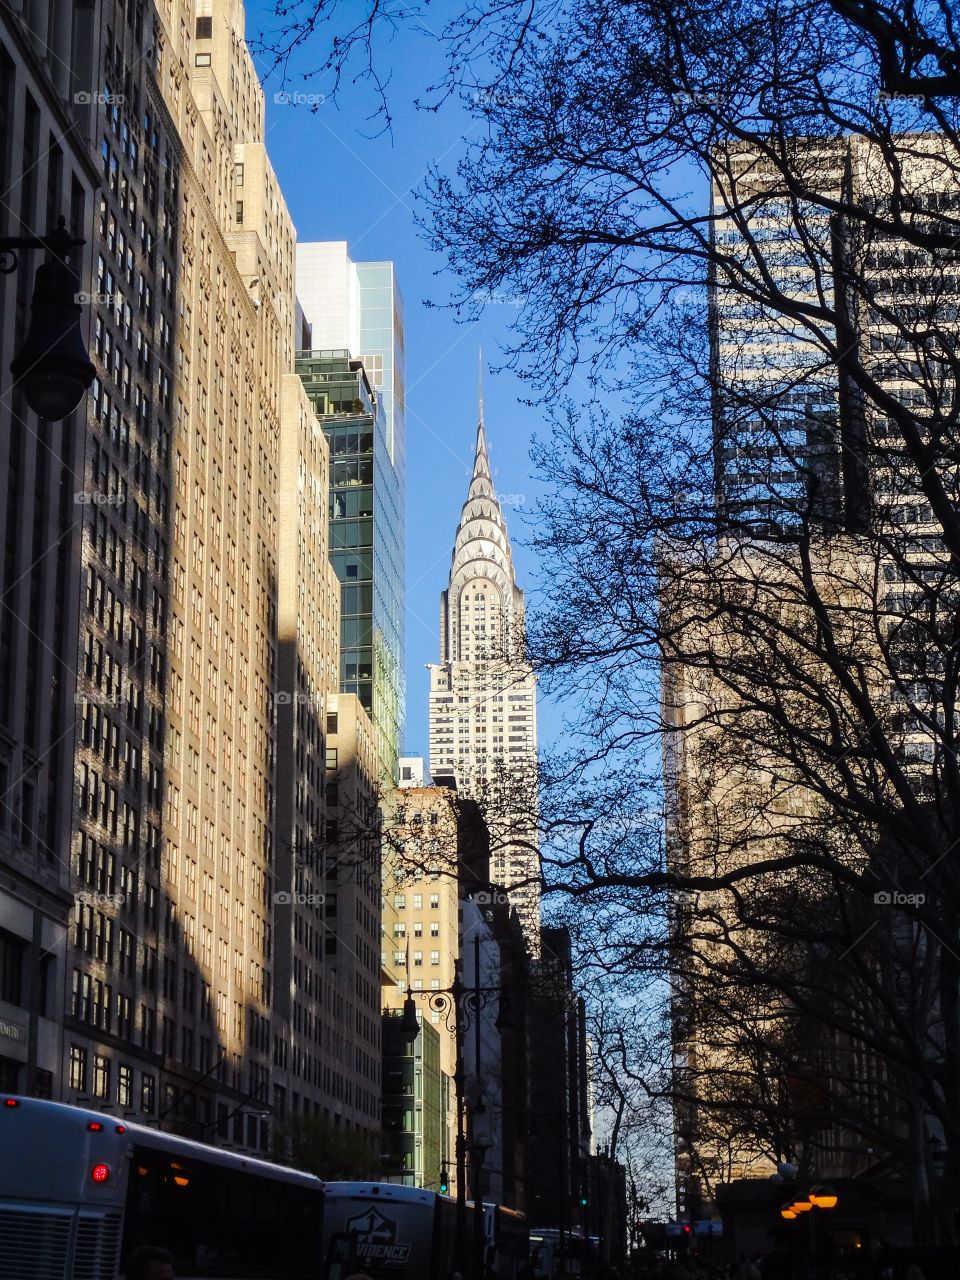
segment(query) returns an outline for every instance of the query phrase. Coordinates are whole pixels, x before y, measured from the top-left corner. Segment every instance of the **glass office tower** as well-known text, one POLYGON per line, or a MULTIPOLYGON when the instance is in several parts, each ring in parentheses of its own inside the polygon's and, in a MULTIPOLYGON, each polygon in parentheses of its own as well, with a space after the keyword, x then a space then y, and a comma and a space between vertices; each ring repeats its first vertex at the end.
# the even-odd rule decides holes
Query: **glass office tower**
POLYGON ((392 261, 352 262, 346 241, 302 242, 297 243, 296 286, 303 317, 312 331, 311 350, 303 352, 298 368, 331 442, 331 551, 343 594, 341 691, 357 693, 371 714, 377 734, 383 780, 395 781, 404 720, 405 430, 403 305, 392 261))
POLYGON ((363 361, 352 358, 348 350, 302 352, 296 367, 330 444, 331 455, 329 516, 331 561, 341 583, 341 692, 355 693, 373 720, 384 779, 396 780, 404 711, 403 660, 404 519, 402 465, 397 465, 399 439, 394 414, 392 431, 385 396, 374 392, 363 361))

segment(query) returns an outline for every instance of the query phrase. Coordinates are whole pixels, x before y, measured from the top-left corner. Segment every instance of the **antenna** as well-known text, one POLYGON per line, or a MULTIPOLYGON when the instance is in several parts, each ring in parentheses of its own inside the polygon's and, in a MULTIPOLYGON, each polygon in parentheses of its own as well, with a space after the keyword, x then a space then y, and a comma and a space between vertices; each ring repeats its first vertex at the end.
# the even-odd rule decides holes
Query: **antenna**
POLYGON ((479 411, 478 420, 481 427, 484 425, 483 383, 483 368, 482 345, 478 349, 478 407, 479 411))

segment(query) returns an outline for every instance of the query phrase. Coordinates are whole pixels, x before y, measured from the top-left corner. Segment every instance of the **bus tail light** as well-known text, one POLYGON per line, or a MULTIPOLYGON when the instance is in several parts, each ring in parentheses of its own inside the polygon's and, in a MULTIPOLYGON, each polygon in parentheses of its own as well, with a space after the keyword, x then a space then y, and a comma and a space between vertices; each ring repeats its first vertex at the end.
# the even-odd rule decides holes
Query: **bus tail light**
POLYGON ((97 1163, 91 1171, 91 1177, 94 1182, 99 1183, 104 1183, 110 1178, 110 1169, 108 1165, 104 1163, 97 1163))
POLYGON ((101 1131, 103 1128, 103 1124, 99 1122, 93 1121, 88 1123, 87 1128, 90 1131, 101 1131))
POLYGON ((14 1108, 20 1106, 19 1100, 9 1097, 4 1099, 4 1106, 8 1108, 14 1108))

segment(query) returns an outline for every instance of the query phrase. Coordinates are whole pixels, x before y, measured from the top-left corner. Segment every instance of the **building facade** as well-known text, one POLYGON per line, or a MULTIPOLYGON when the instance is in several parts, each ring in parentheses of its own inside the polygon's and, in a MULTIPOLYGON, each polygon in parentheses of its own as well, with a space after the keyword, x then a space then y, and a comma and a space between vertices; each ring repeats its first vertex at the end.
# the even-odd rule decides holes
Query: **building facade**
MULTIPOLYGON (((43 232, 62 213, 72 234, 88 240, 79 260, 84 325, 97 375, 84 407, 63 423, 33 424, 17 390, 3 397, 14 413, 0 448, 9 484, 0 501, 7 545, 0 619, 0 951, 0 1074, 4 1087, 98 1107, 206 1140, 268 1150, 275 1122, 305 1112, 369 1135, 380 1125, 380 972, 379 743, 359 698, 340 691, 340 584, 329 562, 330 447, 293 366, 300 327, 294 289, 294 230, 264 146, 264 100, 245 41, 241 0, 100 2, 87 6, 29 6, 0 15, 4 180, 20 201, 10 233, 43 232)), ((22 338, 31 270, 0 277, 5 368, 22 338)))
POLYGON ((298 376, 284 377, 279 494, 280 551, 278 676, 273 715, 277 757, 277 846, 273 901, 274 974, 272 1099, 274 1120, 295 1127, 297 1115, 318 1114, 329 1124, 371 1135, 379 1123, 380 1063, 379 1020, 379 842, 376 795, 377 757, 370 720, 355 696, 338 694, 340 585, 329 559, 329 445, 298 376))
POLYGON ((436 1032, 443 1113, 441 1160, 449 1161, 449 1186, 456 1188, 455 1150, 456 1134, 454 1079, 456 1068, 455 1023, 449 996, 456 974, 460 951, 459 928, 459 854, 458 813, 454 795, 448 788, 402 786, 390 797, 385 816, 384 897, 391 910, 392 935, 383 939, 395 981, 383 989, 384 1010, 400 1013, 408 991, 413 991, 421 1019, 436 1032), (430 992, 447 994, 431 1004, 430 992))
POLYGON ((94 264, 94 351, 98 375, 88 402, 86 486, 105 497, 85 510, 79 644, 77 790, 73 844, 73 877, 105 897, 77 903, 64 1053, 64 1096, 184 1128, 198 1136, 263 1146, 274 1048, 271 1033, 276 764, 272 716, 278 669, 279 483, 283 379, 293 368, 293 229, 264 149, 264 99, 246 46, 242 3, 190 7, 167 0, 154 11, 135 5, 105 4, 101 10, 96 151, 102 169, 94 264))
MULTIPOLYGON (((85 422, 82 407, 60 422, 40 422, 13 381, 9 365, 26 339, 34 277, 44 254, 19 251, 17 270, 6 252, 0 277, 0 516, 4 547, 0 571, 0 1004, 0 1080, 3 1088, 48 1097, 60 1096, 63 1057, 62 1018, 68 945, 77 892, 93 896, 110 888, 96 879, 74 886, 70 862, 77 677, 78 599, 80 594, 81 518, 93 494, 84 483, 85 422)), ((90 280, 99 169, 85 141, 94 128, 99 80, 96 11, 14 3, 0 10, 0 140, 0 235, 43 236, 63 217, 70 235, 87 242, 70 260, 82 280, 90 280)), ((83 305, 81 327, 88 343, 95 308, 83 305)))
POLYGON ((543 928, 542 950, 530 978, 528 1024, 529 1068, 531 1084, 529 1103, 529 1149, 526 1191, 526 1211, 530 1225, 588 1232, 585 1199, 588 1157, 592 1154, 592 1124, 584 1004, 573 987, 573 961, 570 935, 565 928, 543 928))
MULTIPOLYGON (((720 552, 694 608, 701 609, 723 573, 734 592, 748 580, 756 590, 757 614, 785 620, 783 652, 801 653, 806 637, 796 637, 796 601, 816 592, 831 626, 855 654, 874 725, 921 806, 940 794, 938 704, 953 696, 944 680, 937 623, 921 634, 914 621, 927 608, 936 617, 947 561, 943 538, 896 416, 898 404, 918 419, 925 442, 950 438, 941 407, 954 395, 955 373, 936 345, 955 343, 957 276, 932 246, 939 231, 952 243, 958 198, 949 143, 932 133, 893 137, 886 152, 868 138, 794 139, 790 162, 817 198, 812 202, 785 200, 783 175, 755 147, 733 147, 713 192, 714 241, 737 268, 711 288, 715 463, 720 552), (767 310, 749 300, 745 284, 762 261, 785 304, 767 310), (789 314, 791 303, 816 306, 821 298, 846 330, 824 326, 817 335, 789 314), (846 360, 825 358, 824 345, 835 341, 846 360), (851 362, 869 392, 852 385, 851 362), (833 203, 860 213, 830 216, 833 203)), ((719 725, 724 716, 734 728, 746 702, 722 676, 734 668, 725 646, 740 639, 695 630, 688 637, 718 656, 715 680, 702 665, 674 663, 663 678, 664 702, 672 726, 666 740, 667 857, 675 868, 716 867, 718 857, 745 864, 784 849, 802 827, 822 840, 823 793, 797 783, 786 751, 736 760, 736 746, 724 748, 719 725)), ((938 1180, 939 1123, 909 1098, 913 1089, 889 1057, 863 1042, 855 1024, 831 1026, 825 1009, 825 1024, 812 1017, 782 1069, 790 1121, 783 1129, 824 1179, 889 1178, 897 1158, 928 1191, 938 1180), (908 1133, 926 1134, 916 1156, 881 1156, 871 1130, 911 1151, 908 1133)), ((769 1129, 729 1126, 730 1098, 710 1091, 743 1073, 741 1047, 702 994, 677 983, 675 1066, 687 1101, 677 1110, 677 1190, 680 1215, 709 1212, 712 1186, 756 1179, 774 1172, 769 1129)), ((906 926, 889 915, 871 925, 871 964, 890 966, 909 952, 906 926)), ((893 879, 911 875, 908 846, 884 852, 881 818, 872 856, 893 879)), ((911 1005, 911 1018, 938 1017, 928 996, 899 988, 886 996, 893 1007, 911 1005)), ((956 493, 956 464, 933 447, 927 459, 951 495, 956 493)), ((808 654, 819 697, 832 687, 822 646, 808 654)), ((786 720, 801 723, 815 701, 786 691, 786 720)), ((699 894, 699 910, 730 922, 729 898, 699 894)), ((853 998, 849 973, 837 980, 837 1003, 853 998)), ((761 1000, 753 1015, 770 1029, 779 1022, 761 1000)), ((895 981, 909 984, 909 959, 895 981)))

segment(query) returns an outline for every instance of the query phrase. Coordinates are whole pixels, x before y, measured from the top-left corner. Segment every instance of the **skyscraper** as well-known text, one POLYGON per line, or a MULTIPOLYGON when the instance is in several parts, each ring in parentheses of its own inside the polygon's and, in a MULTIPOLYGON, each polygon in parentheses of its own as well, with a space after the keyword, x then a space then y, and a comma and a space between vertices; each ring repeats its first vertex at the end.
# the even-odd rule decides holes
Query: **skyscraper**
MULTIPOLYGON (((371 1131, 379 1109, 379 855, 364 836, 340 838, 338 816, 359 813, 373 833, 378 755, 369 718, 356 699, 339 693, 339 583, 328 562, 329 447, 295 371, 294 230, 264 145, 264 97, 246 46, 242 0, 164 0, 156 6, 105 0, 60 22, 60 5, 0 15, 0 118, 4 122, 3 185, 17 192, 17 225, 0 216, 4 233, 45 233, 60 214, 88 246, 77 258, 95 379, 83 409, 38 430, 16 389, 3 389, 11 419, 0 433, 0 514, 5 540, 0 611, 0 1085, 179 1127, 196 1137, 264 1148, 271 1137, 264 1112, 305 1111, 371 1131)), ((33 257, 16 276, 0 276, 4 367, 22 340, 33 257)))
MULTIPOLYGON (((775 314, 754 301, 746 282, 743 292, 715 280, 710 299, 712 357, 716 374, 714 404, 715 466, 720 510, 729 518, 758 532, 796 525, 808 512, 827 517, 836 509, 840 485, 839 388, 836 365, 825 361, 804 325, 790 316, 788 307, 775 314)), ((733 279, 739 270, 745 283, 754 271, 757 244, 784 297, 807 302, 818 286, 815 271, 829 277, 833 247, 831 221, 826 211, 804 208, 802 219, 807 241, 802 245, 788 203, 775 187, 766 200, 761 194, 775 183, 774 175, 755 147, 730 148, 724 183, 715 180, 712 195, 712 232, 716 248, 729 256, 733 279)), ((805 162, 824 193, 839 197, 844 179, 845 149, 829 139, 808 141, 805 162)))
POLYGON ((301 353, 296 366, 329 442, 331 457, 329 507, 331 563, 341 584, 340 691, 355 694, 374 722, 383 784, 395 782, 403 718, 403 644, 402 613, 403 567, 402 508, 399 504, 398 472, 389 459, 386 409, 380 396, 374 394, 363 364, 346 351, 301 353))
POLYGON ((491 875, 495 883, 505 888, 521 917, 530 955, 539 954, 539 869, 536 851, 536 678, 525 652, 524 593, 517 585, 507 527, 490 471, 481 395, 473 473, 455 537, 448 584, 441 597, 440 662, 430 666, 429 716, 430 770, 434 777, 454 773, 460 792, 479 797, 491 835, 491 875))
POLYGON ((342 584, 342 691, 355 692, 372 717, 378 739, 384 783, 395 783, 404 721, 404 646, 403 601, 405 549, 405 417, 403 308, 392 262, 353 263, 344 242, 301 243, 297 249, 297 293, 306 320, 312 330, 312 351, 302 352, 297 367, 331 443, 333 462, 330 512, 332 561, 342 584))
MULTIPOLYGON (((58 1093, 60 1083, 64 973, 67 934, 74 908, 69 862, 72 807, 78 601, 80 594, 80 515, 94 512, 92 487, 83 484, 84 406, 60 422, 39 421, 11 376, 10 363, 24 343, 35 274, 46 254, 22 251, 17 271, 10 271, 12 255, 4 252, 0 285, 0 663, 0 1088, 50 1097, 58 1093)), ((0 232, 6 236, 46 235, 63 215, 70 235, 88 241, 71 263, 89 281, 95 188, 101 179, 85 142, 94 127, 96 74, 94 9, 72 8, 65 24, 54 6, 3 5, 0 18, 0 232)), ((93 307, 86 306, 82 326, 85 342, 93 323, 93 307)))
MULTIPOLYGON (((943 406, 954 401, 957 279, 952 257, 958 201, 950 140, 931 132, 896 137, 796 138, 789 145, 790 181, 762 145, 734 144, 718 166, 724 177, 714 185, 714 243, 725 261, 717 267, 710 298, 717 496, 727 535, 699 584, 692 573, 676 594, 676 616, 689 618, 686 635, 663 668, 663 702, 670 726, 666 741, 667 855, 670 866, 692 875, 722 862, 746 866, 790 847, 802 826, 808 850, 844 820, 844 804, 817 787, 817 770, 830 764, 817 747, 819 698, 854 746, 832 745, 842 759, 876 731, 893 766, 924 807, 941 805, 942 706, 954 700, 941 653, 953 647, 953 617, 940 631, 944 583, 953 586, 940 518, 935 518, 924 484, 934 473, 955 502, 957 469, 948 445, 954 426, 943 406), (845 630, 846 662, 862 674, 871 707, 861 724, 819 638, 807 647, 806 602, 823 604, 823 634, 845 630), (780 634, 775 662, 760 640, 749 680, 731 651, 761 635, 767 619, 780 634), (779 710, 747 725, 750 683, 762 687, 779 710), (815 695, 799 694, 783 671, 803 650, 815 695), (757 622, 723 603, 714 613, 707 601, 735 598, 746 583, 757 622), (919 468, 908 447, 914 429, 930 448, 919 468), (805 740, 777 736, 777 715, 783 725, 804 724, 805 740), (774 800, 771 778, 791 778, 774 800), (762 270, 770 283, 752 288, 762 270)), ((695 1213, 715 1169, 729 1179, 769 1172, 768 1146, 756 1129, 737 1134, 729 1104, 743 1070, 743 1007, 731 1012, 736 981, 717 986, 717 956, 709 960, 710 981, 698 985, 695 963, 675 988, 675 1069, 683 1105, 676 1110, 678 1206, 695 1213), (729 993, 711 1008, 710 988, 729 993)), ((868 1126, 876 1113, 880 1137, 898 1132, 890 1060, 851 1029, 831 1027, 827 1011, 789 1052, 787 1074, 802 1083, 805 1052, 818 1054, 814 1075, 828 1087, 835 1123, 819 1132, 815 1159, 826 1177, 854 1176, 878 1162, 868 1126)), ((888 849, 884 836, 863 844, 877 876, 910 879, 910 847, 898 837, 888 849)), ((898 985, 913 969, 897 955, 899 923, 879 922, 870 941, 898 985)), ((840 976, 845 951, 834 959, 836 988, 851 1005, 865 1005, 852 968, 840 976)), ((730 937, 739 909, 719 892, 714 907, 730 937)), ((769 1000, 757 1002, 766 1037, 775 1023, 769 1000)), ((879 833, 897 822, 881 805, 876 820, 879 833)), ((692 919, 701 926, 707 894, 700 890, 692 919)), ((807 991, 790 1011, 817 1004, 807 991)), ((676 921, 688 912, 678 895, 676 921)))
POLYGON ((275 1051, 271 1025, 276 763, 272 719, 277 673, 278 494, 284 375, 293 372, 293 229, 263 144, 264 100, 244 38, 244 9, 240 1, 194 7, 170 1, 158 9, 112 2, 102 6, 95 143, 103 180, 95 225, 93 349, 98 376, 88 401, 85 491, 79 638, 77 779, 72 858, 76 899, 64 1038, 64 1096, 182 1125, 198 1136, 261 1145, 267 1136, 258 1116, 244 1113, 244 1099, 269 1102, 268 1078, 275 1051))

